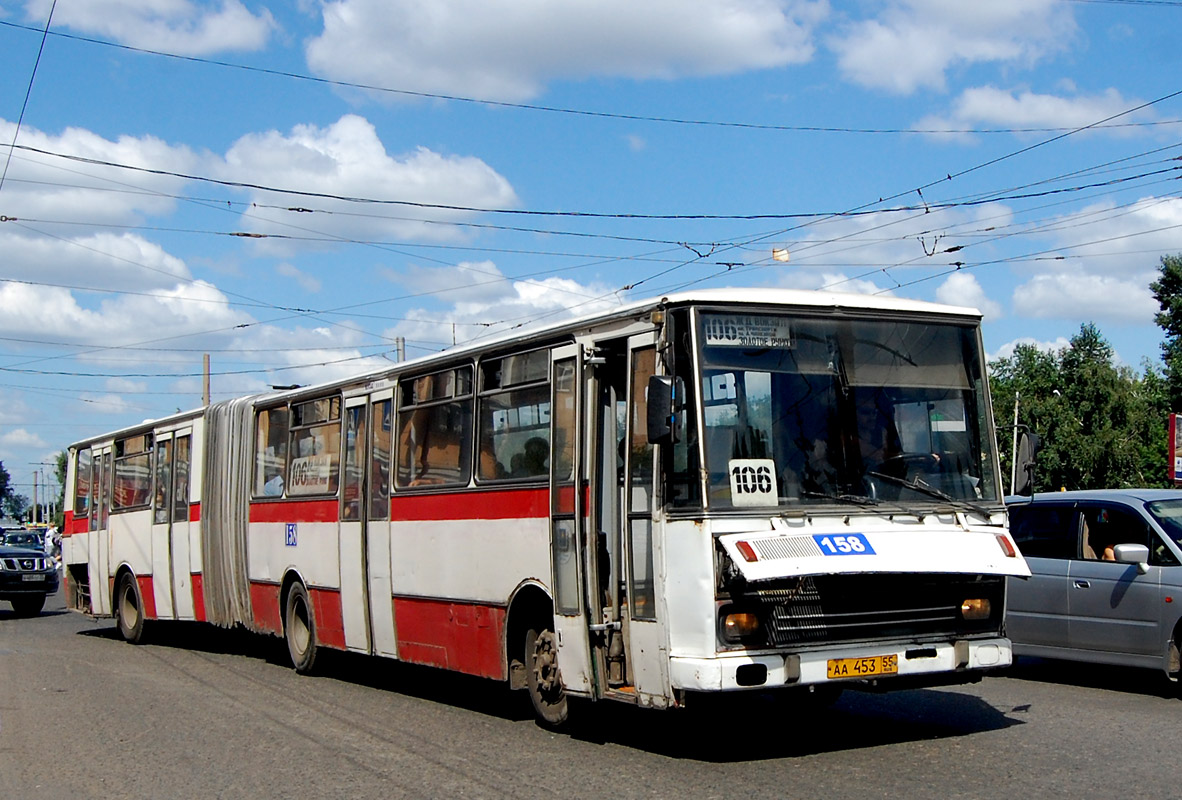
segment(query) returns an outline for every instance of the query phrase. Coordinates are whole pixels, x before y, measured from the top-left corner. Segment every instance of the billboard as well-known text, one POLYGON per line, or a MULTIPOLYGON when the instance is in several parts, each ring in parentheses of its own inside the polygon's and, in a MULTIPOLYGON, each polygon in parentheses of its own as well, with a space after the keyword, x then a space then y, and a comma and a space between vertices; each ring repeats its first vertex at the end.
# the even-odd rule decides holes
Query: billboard
POLYGON ((1169 413, 1169 450, 1170 478, 1174 484, 1182 484, 1182 443, 1180 439, 1182 435, 1179 424, 1178 413, 1169 413))

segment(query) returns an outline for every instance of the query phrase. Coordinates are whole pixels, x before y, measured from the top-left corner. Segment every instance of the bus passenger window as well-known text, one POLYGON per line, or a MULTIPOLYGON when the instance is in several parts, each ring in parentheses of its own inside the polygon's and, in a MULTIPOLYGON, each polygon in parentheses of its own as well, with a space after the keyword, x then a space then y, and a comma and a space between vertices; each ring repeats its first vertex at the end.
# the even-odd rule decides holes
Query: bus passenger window
POLYGON ((288 440, 288 409, 284 406, 259 411, 256 420, 255 455, 255 466, 253 492, 254 496, 282 496, 286 479, 287 446, 288 440))
POLYGON ((404 381, 401 387, 398 428, 396 485, 401 488, 467 484, 470 478, 470 453, 472 442, 472 374, 469 366, 404 381))
POLYGON ((88 516, 90 509, 91 486, 92 480, 92 455, 90 449, 78 451, 76 457, 75 482, 74 515, 79 518, 88 516))
POLYGON ((329 397, 292 405, 290 462, 287 478, 286 492, 288 496, 336 494, 338 489, 341 449, 341 413, 339 397, 329 397))
POLYGON ((548 475, 550 451, 550 417, 549 350, 537 351, 484 361, 481 365, 480 438, 480 456, 478 466, 478 478, 483 481, 541 478, 548 475))

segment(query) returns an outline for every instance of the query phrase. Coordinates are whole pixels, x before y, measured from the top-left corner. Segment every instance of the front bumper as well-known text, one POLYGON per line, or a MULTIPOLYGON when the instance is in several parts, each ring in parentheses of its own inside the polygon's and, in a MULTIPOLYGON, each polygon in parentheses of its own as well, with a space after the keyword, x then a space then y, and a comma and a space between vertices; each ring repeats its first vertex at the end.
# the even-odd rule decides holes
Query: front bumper
POLYGON ((908 688, 976 680, 984 670, 1006 667, 1012 663, 1012 649, 1009 639, 999 637, 934 643, 902 643, 852 647, 835 647, 784 654, 766 654, 726 653, 712 658, 672 657, 670 661, 670 678, 674 688, 689 691, 708 692, 788 687, 831 683, 857 689, 872 686, 889 687, 891 682, 906 684, 908 688), (897 658, 897 673, 861 679, 851 678, 829 679, 827 667, 831 659, 862 658, 891 655, 897 658))
POLYGON ((48 572, 20 572, 4 570, 0 572, 0 601, 15 597, 42 594, 52 594, 58 590, 60 583, 59 576, 56 570, 48 572))

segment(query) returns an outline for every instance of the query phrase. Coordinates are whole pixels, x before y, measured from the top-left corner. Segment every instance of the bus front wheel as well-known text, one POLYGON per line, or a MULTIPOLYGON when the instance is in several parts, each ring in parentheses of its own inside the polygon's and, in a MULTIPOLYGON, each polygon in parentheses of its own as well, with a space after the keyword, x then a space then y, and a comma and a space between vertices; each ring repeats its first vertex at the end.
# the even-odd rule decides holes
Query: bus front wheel
POLYGON ((554 631, 546 627, 539 631, 531 628, 526 633, 525 641, 526 675, 529 694, 538 721, 546 727, 556 728, 567 722, 569 715, 568 699, 563 686, 557 662, 557 644, 554 631))
POLYGON ((294 583, 288 593, 285 610, 285 638, 294 668, 300 674, 311 674, 316 659, 317 647, 314 613, 307 590, 302 583, 294 583))

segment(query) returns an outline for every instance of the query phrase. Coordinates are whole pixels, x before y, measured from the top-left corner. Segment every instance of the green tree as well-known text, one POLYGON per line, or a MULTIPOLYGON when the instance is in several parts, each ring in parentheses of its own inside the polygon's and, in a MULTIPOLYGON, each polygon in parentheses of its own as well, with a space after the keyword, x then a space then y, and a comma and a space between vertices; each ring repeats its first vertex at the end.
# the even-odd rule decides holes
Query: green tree
MULTIPOLYGON (((68 451, 62 450, 54 457, 55 465, 55 471, 59 489, 59 496, 57 506, 57 513, 53 523, 59 530, 64 529, 65 497, 65 490, 68 456, 68 451)), ((71 498, 71 505, 73 501, 71 498)))
POLYGON ((2 506, 5 514, 10 518, 17 520, 23 520, 30 507, 30 501, 27 496, 10 491, 4 498, 2 502, 2 506))
POLYGON ((1002 445, 1003 474, 1009 483, 1011 410, 1015 392, 1019 397, 1019 424, 1038 434, 1043 442, 1037 460, 1034 486, 1037 491, 1072 489, 1167 485, 1166 379, 1149 364, 1140 378, 1132 368, 1114 365, 1112 348, 1094 325, 1084 324, 1067 346, 1052 354, 1027 345, 1019 345, 1012 356, 991 363, 991 382, 1002 445))
POLYGON ((8 472, 4 467, 2 461, 0 461, 0 507, 2 507, 4 502, 12 492, 10 485, 10 476, 8 472))
POLYGON ((1182 412, 1182 254, 1161 257, 1159 279, 1150 284, 1150 288, 1161 309, 1155 316, 1155 322, 1165 331, 1165 339, 1161 346, 1168 392, 1169 409, 1182 412))

